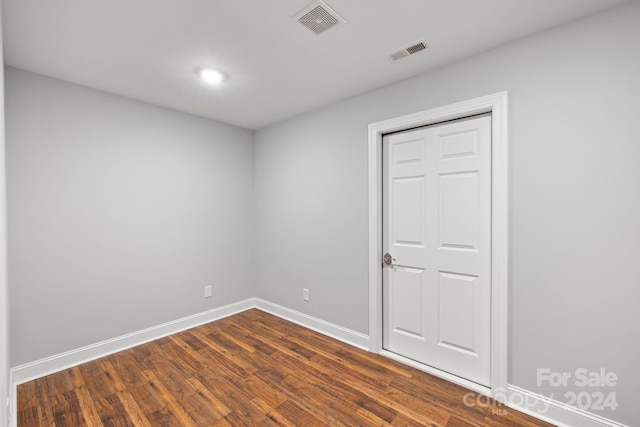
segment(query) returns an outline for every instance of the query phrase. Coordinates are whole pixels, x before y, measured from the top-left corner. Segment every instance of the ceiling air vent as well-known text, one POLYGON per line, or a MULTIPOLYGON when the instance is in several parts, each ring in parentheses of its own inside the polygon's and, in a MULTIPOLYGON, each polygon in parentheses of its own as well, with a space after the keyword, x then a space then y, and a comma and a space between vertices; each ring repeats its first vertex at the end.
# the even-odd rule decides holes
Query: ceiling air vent
POLYGON ((397 61, 401 59, 417 53, 423 51, 427 49, 427 44, 421 40, 420 42, 414 43, 409 46, 402 49, 398 51, 393 52, 388 55, 388 58, 393 61, 397 61))
POLYGON ((345 21, 323 1, 319 0, 311 4, 293 18, 317 35, 319 35, 345 21))

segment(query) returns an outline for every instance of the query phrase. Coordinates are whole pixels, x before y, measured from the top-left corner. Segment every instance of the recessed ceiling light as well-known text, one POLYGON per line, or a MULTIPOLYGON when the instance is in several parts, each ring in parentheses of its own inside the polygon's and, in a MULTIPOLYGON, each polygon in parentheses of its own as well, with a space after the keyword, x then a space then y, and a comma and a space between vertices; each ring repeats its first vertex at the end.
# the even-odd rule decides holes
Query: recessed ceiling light
POLYGON ((220 71, 213 69, 205 68, 200 70, 198 74, 203 81, 209 84, 214 85, 221 83, 224 79, 224 75, 220 71))

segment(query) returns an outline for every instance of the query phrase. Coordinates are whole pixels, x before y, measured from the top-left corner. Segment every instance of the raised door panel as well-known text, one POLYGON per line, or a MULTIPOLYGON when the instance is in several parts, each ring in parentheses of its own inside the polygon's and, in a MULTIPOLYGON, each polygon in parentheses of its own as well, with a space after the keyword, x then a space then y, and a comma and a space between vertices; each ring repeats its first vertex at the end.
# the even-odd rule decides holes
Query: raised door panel
POLYGON ((478 172, 464 172, 462 173, 439 175, 439 198, 438 205, 439 209, 438 234, 439 248, 445 248, 455 250, 478 250, 478 172))
POLYGON ((451 273, 439 272, 438 281, 438 345, 461 353, 477 355, 476 345, 477 341, 476 330, 478 310, 476 306, 477 302, 477 291, 478 277, 451 273))
POLYGON ((417 177, 395 178, 393 181, 393 191, 391 199, 392 206, 390 214, 392 223, 391 228, 392 235, 391 240, 393 245, 424 246, 424 217, 425 204, 424 197, 424 176, 417 177))
POLYGON ((395 267, 392 269, 391 288, 391 311, 390 309, 392 330, 397 333, 408 335, 416 339, 424 340, 424 326, 423 285, 424 270, 420 269, 403 267, 395 267))

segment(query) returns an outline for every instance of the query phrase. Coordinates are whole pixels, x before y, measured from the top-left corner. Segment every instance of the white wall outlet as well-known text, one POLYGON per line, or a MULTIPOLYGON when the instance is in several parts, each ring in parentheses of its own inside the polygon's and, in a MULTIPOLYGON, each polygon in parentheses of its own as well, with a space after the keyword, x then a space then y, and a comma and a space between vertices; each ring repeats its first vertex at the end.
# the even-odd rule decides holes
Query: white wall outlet
POLYGON ((303 300, 305 301, 309 301, 309 289, 305 288, 303 288, 303 300))
POLYGON ((212 286, 209 285, 204 287, 204 297, 206 298, 210 298, 212 295, 212 286))

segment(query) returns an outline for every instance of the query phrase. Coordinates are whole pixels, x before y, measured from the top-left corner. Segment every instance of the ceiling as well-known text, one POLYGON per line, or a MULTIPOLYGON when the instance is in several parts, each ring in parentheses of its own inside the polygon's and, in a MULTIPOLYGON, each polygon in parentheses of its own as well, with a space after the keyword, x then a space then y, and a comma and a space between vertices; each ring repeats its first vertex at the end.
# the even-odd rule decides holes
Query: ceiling
POLYGON ((318 36, 292 18, 313 1, 304 0, 3 0, 3 18, 5 63, 14 67, 251 129, 256 129, 373 89, 399 81, 432 69, 614 6, 625 0, 325 0, 346 22, 318 36), (202 66, 221 69, 227 77, 225 83, 215 87, 207 86, 197 78, 196 70, 202 66), (427 41, 427 50, 395 62, 387 60, 388 54, 419 40, 427 41))

